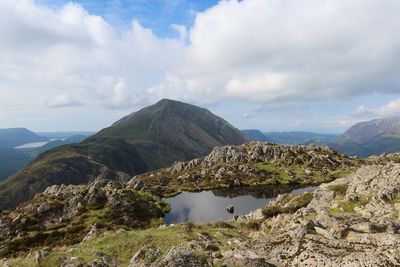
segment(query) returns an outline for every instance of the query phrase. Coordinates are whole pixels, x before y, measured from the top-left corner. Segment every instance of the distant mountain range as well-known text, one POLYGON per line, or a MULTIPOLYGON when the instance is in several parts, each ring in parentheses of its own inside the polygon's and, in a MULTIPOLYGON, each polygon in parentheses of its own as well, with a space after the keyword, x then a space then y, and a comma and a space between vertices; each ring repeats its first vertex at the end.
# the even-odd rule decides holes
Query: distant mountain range
POLYGON ((264 133, 258 130, 243 130, 244 135, 250 140, 270 142, 282 144, 309 144, 326 145, 331 147, 338 151, 351 156, 367 157, 373 155, 378 155, 384 153, 400 152, 400 117, 390 117, 388 118, 375 119, 370 121, 357 123, 351 127, 341 135, 322 134, 309 132, 268 132, 264 133))
POLYGON ((329 134, 324 134, 311 132, 301 131, 276 132, 262 132, 259 130, 253 129, 248 130, 242 130, 242 132, 249 140, 258 141, 270 142, 275 143, 288 145, 295 144, 307 144, 317 142, 321 142, 325 143, 330 142, 337 138, 339 135, 329 134))
POLYGON ((338 138, 332 142, 327 144, 348 155, 365 157, 376 154, 396 152, 400 152, 400 117, 390 117, 388 118, 377 119, 369 121, 357 123, 350 128, 338 138))
POLYGON ((105 178, 115 180, 126 180, 137 174, 171 165, 174 161, 183 160, 188 160, 206 155, 215 147, 229 144, 238 145, 247 141, 240 131, 221 118, 202 108, 176 101, 164 99, 151 106, 144 108, 125 117, 79 144, 62 146, 48 151, 42 154, 25 168, 0 184, 0 208, 12 208, 17 204, 32 197, 37 193, 42 191, 48 186, 54 184, 83 184, 99 178, 105 178))

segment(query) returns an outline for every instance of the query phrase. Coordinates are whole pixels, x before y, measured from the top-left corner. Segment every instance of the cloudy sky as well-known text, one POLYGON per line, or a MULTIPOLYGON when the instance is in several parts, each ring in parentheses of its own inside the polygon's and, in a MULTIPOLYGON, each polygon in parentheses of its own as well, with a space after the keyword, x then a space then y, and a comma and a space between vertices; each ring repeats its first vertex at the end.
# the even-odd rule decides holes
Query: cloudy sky
POLYGON ((64 0, 0 0, 0 128, 24 126, 37 131, 98 130, 109 125, 121 117, 163 98, 177 99, 205 107, 226 119, 239 128, 256 128, 264 130, 306 130, 322 132, 340 133, 355 122, 386 116, 400 115, 400 0, 233 0, 229 1, 201 0, 80 0, 71 2, 64 0))

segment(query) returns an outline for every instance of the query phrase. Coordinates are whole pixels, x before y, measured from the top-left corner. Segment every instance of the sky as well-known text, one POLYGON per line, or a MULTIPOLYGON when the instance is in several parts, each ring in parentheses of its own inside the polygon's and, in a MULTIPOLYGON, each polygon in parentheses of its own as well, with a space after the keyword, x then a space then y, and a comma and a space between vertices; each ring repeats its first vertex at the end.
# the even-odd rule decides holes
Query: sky
POLYGON ((220 1, 208 0, 84 0, 76 1, 54 0, 1 0, 0 5, 0 128, 26 127, 35 131, 96 131, 108 126, 121 117, 164 98, 175 99, 204 107, 223 117, 239 129, 255 128, 266 131, 313 131, 327 133, 341 133, 355 123, 376 118, 400 115, 400 0, 224 0, 220 1))

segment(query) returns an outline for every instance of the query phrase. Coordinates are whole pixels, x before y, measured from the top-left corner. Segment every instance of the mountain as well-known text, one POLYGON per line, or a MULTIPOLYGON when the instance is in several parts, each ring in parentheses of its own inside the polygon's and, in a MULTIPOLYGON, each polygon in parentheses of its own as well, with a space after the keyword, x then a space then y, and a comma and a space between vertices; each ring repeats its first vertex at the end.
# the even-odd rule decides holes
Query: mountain
POLYGON ((245 136, 248 140, 255 141, 266 142, 270 141, 260 130, 254 129, 247 129, 245 130, 241 130, 241 131, 245 136))
POLYGON ((337 139, 328 144, 337 150, 352 156, 366 157, 383 153, 400 152, 400 117, 387 117, 389 118, 375 119, 370 121, 357 123, 351 127, 337 139))
POLYGON ((40 136, 33 132, 25 128, 9 128, 7 129, 0 129, 0 146, 10 148, 29 143, 45 141, 48 141, 48 138, 40 136))
POLYGON ((206 155, 216 146, 231 144, 235 145, 244 143, 246 140, 240 131, 221 118, 202 108, 176 101, 164 99, 153 105, 142 109, 125 117, 79 144, 62 146, 44 153, 25 168, 0 184, 0 208, 4 209, 13 207, 20 202, 32 198, 35 194, 43 191, 47 186, 55 184, 81 184, 90 182, 98 178, 105 178, 115 180, 125 180, 134 175, 167 166, 178 160, 188 160, 206 155))
POLYGON ((172 100, 164 99, 153 105, 131 114, 114 123, 111 127, 102 130, 93 136, 88 138, 88 141, 94 141, 99 138, 109 138, 122 139, 128 143, 133 144, 145 161, 150 169, 156 169, 168 166, 178 160, 188 160, 208 154, 214 147, 229 144, 234 145, 243 144, 246 140, 239 130, 235 128, 226 121, 205 109, 188 104, 172 100))
POLYGON ((329 142, 337 138, 339 136, 332 134, 324 134, 311 132, 299 131, 277 132, 262 132, 259 130, 251 129, 253 130, 242 130, 242 132, 249 140, 256 141, 270 142, 275 143, 287 145, 296 144, 324 143, 329 142))

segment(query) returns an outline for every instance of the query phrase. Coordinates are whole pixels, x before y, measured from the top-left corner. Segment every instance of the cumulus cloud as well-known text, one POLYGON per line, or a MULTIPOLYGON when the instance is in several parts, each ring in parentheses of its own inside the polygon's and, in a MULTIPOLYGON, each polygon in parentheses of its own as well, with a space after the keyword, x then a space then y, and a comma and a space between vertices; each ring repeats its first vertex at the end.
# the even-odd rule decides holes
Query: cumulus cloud
POLYGON ((400 2, 392 0, 383 2, 378 0, 334 1, 303 0, 299 1, 246 0, 244 1, 221 1, 217 6, 197 15, 195 23, 189 34, 190 43, 185 52, 186 64, 174 74, 186 84, 190 84, 191 91, 207 97, 211 94, 217 98, 230 97, 235 99, 266 103, 285 100, 292 101, 301 101, 338 99, 377 92, 382 93, 400 92, 400 79, 397 74, 400 69, 400 63, 396 58, 400 51, 400 24, 396 15, 400 10, 400 2))
POLYGON ((395 116, 400 115, 400 99, 396 99, 391 101, 384 105, 380 107, 374 108, 368 108, 364 105, 360 105, 352 114, 353 116, 360 117, 372 117, 370 116, 376 117, 380 117, 395 116))
POLYGON ((48 107, 54 108, 71 107, 78 107, 83 106, 83 103, 80 102, 75 99, 71 96, 67 94, 63 94, 56 97, 51 101, 48 101, 47 103, 48 107))
MULTIPOLYGON (((316 101, 348 98, 372 93, 391 94, 400 93, 400 62, 398 58, 400 51, 400 2, 396 0, 339 0, 331 1, 309 0, 242 0, 220 1, 217 5, 202 12, 196 13, 194 24, 187 28, 181 25, 170 25, 180 35, 175 38, 161 38, 134 20, 127 31, 119 32, 101 17, 92 15, 79 4, 69 3, 56 11, 37 4, 32 0, 0 0, 0 95, 0 107, 12 109, 18 102, 21 108, 29 105, 36 108, 41 100, 36 100, 38 95, 49 98, 62 95, 79 96, 79 101, 89 108, 133 109, 161 98, 173 98, 195 102, 214 102, 230 100, 264 104, 316 101)), ((359 113, 366 112, 360 108, 359 113)))
POLYGON ((119 79, 123 79, 129 94, 144 91, 155 84, 161 83, 167 70, 172 69, 176 63, 173 59, 178 59, 183 46, 182 41, 173 39, 161 39, 154 35, 152 31, 141 26, 138 21, 133 21, 129 30, 122 33, 116 32, 103 18, 89 14, 80 4, 69 3, 58 10, 53 10, 37 5, 32 0, 23 0, 9 1, 0 1, 0 51, 1 55, 0 68, 0 94, 6 96, 1 98, 0 104, 12 106, 18 103, 25 107, 34 103, 39 104, 38 94, 48 99, 55 95, 79 95, 80 101, 87 103, 91 107, 108 107, 113 108, 119 105, 122 109, 129 105, 121 105, 121 88, 114 87, 119 79))
POLYGON ((114 87, 114 93, 112 97, 110 102, 105 102, 106 106, 115 109, 120 109, 131 108, 143 101, 144 97, 139 95, 137 92, 129 90, 126 85, 125 80, 121 78, 117 82, 114 87))

